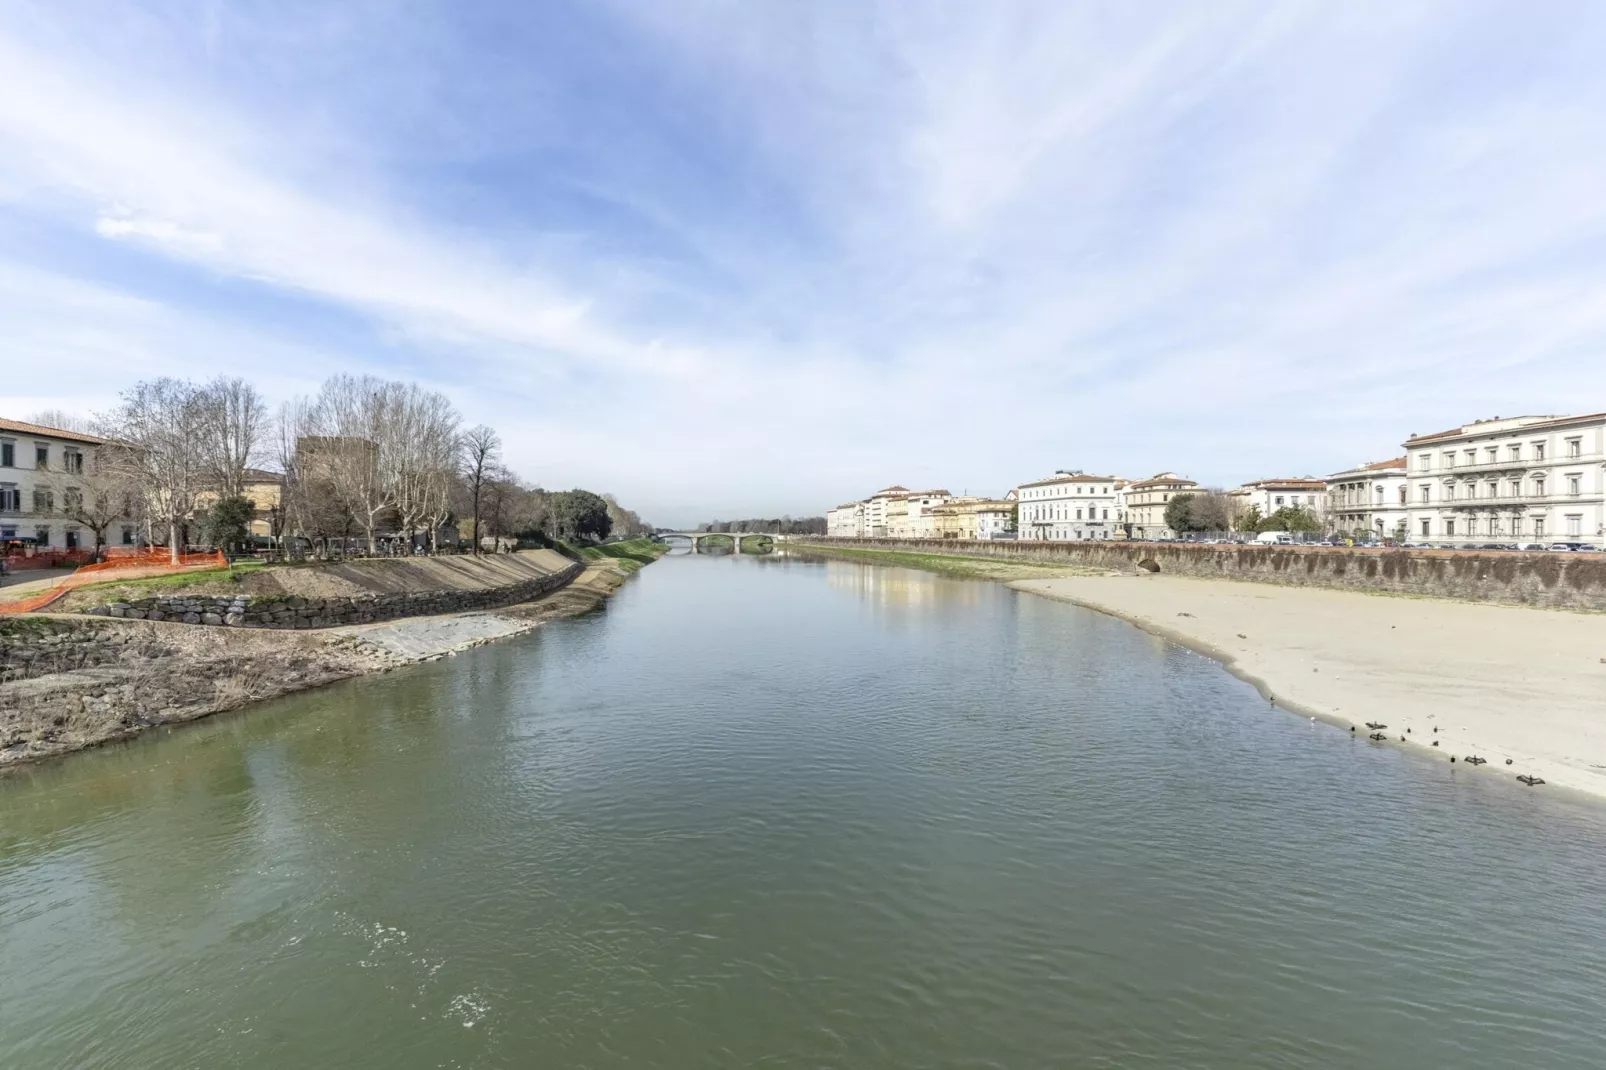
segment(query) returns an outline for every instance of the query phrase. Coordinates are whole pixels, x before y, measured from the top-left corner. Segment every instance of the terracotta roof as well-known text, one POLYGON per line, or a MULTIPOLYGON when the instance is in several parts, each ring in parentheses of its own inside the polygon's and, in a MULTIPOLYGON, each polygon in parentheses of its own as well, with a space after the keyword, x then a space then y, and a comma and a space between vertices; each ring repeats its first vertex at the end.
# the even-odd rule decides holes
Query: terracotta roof
POLYGON ((1420 444, 1440 440, 1474 436, 1482 434, 1505 434, 1516 435, 1578 422, 1594 420, 1606 420, 1606 411, 1596 413, 1568 416, 1550 416, 1499 418, 1474 423, 1427 435, 1413 435, 1406 440, 1405 445, 1420 444), (1508 427, 1494 428, 1484 426, 1498 422, 1512 424, 1508 427), (1532 420, 1527 424, 1515 423, 1522 420, 1532 420))
POLYGON ((37 435, 98 445, 106 441, 101 437, 19 421, 0 418, 0 431, 29 435, 37 435))
POLYGON ((1131 483, 1126 486, 1128 490, 1142 489, 1163 484, 1173 483, 1191 486, 1197 486, 1197 482, 1179 476, 1174 473, 1162 473, 1147 479, 1131 483))
POLYGON ((871 495, 872 498, 898 494, 905 494, 910 493, 908 489, 900 485, 894 485, 882 489, 871 495))
POLYGON ((1329 476, 1329 480, 1354 473, 1390 471, 1397 470, 1403 472, 1407 469, 1407 457, 1401 457, 1377 462, 1365 463, 1329 476))
POLYGON ((946 489, 931 489, 929 490, 911 491, 907 492, 907 497, 936 496, 936 495, 949 496, 950 492, 946 489))
POLYGON ((1048 478, 1021 484, 1021 488, 1034 487, 1063 483, 1117 483, 1119 477, 1082 474, 1057 473, 1056 475, 1048 478))
POLYGON ((244 481, 248 483, 275 483, 282 482, 284 477, 282 473, 262 469, 248 468, 243 471, 244 481))

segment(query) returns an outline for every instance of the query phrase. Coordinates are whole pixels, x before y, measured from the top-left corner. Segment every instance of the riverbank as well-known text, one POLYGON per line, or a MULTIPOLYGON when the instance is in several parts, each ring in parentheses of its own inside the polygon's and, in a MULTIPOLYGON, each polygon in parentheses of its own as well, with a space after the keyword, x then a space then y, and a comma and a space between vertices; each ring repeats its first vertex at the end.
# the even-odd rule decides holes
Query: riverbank
POLYGON ((31 615, 0 622, 0 645, 26 646, 28 660, 62 669, 0 683, 0 770, 139 735, 153 728, 187 722, 334 682, 451 655, 474 646, 530 631, 545 622, 594 609, 653 555, 653 551, 592 553, 584 570, 571 583, 534 601, 486 610, 396 619, 370 624, 307 630, 218 628, 171 622, 62 615, 31 615))
POLYGON ((1159 575, 1017 580, 1010 587, 1112 615, 1217 659, 1284 707, 1369 737, 1368 721, 1387 725, 1379 745, 1404 747, 1447 762, 1453 758, 1470 775, 1538 775, 1547 783, 1606 797, 1606 617, 1598 615, 1159 575), (1472 755, 1487 760, 1485 766, 1466 765, 1472 755))
POLYGON ((919 569, 957 578, 990 580, 1004 582, 1021 579, 1109 575, 1111 570, 1070 563, 1044 563, 971 556, 956 553, 874 549, 846 546, 828 546, 815 543, 789 544, 786 548, 788 553, 919 569))

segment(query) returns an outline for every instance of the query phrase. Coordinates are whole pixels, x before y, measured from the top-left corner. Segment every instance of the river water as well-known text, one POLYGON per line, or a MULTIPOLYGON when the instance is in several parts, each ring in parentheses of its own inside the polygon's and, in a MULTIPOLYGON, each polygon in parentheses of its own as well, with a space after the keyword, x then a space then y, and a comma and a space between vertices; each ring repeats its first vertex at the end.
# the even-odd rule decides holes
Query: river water
POLYGON ((989 585, 861 564, 732 557, 670 557, 641 572, 603 610, 444 661, 341 685, 0 779, 0 1066, 7 1068, 777 1067, 1600 1068, 1606 1061, 1606 807, 1378 747, 1273 708, 1213 662, 1107 617, 989 585))

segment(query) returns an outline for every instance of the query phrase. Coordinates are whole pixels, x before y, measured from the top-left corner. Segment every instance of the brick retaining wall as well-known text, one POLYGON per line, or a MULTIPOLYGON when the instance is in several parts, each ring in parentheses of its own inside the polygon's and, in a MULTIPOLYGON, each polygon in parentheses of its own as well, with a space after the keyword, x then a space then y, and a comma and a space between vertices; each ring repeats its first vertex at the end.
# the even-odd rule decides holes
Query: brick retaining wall
POLYGON ((925 553, 942 553, 1048 563, 1071 564, 1129 572, 1142 570, 1191 576, 1409 594, 1579 610, 1606 611, 1606 554, 1490 551, 1451 551, 1238 545, 1222 546, 1175 543, 849 539, 811 537, 806 544, 925 553))

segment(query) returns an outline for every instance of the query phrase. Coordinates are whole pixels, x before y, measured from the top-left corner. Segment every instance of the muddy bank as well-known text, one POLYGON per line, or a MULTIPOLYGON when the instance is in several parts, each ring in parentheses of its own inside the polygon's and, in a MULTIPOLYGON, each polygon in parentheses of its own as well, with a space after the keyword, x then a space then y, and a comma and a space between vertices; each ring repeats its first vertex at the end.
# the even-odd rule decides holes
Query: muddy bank
POLYGON ((255 630, 201 627, 172 622, 63 615, 34 615, 0 621, 0 769, 134 736, 153 727, 185 722, 340 680, 396 668, 531 630, 544 622, 594 609, 628 577, 614 562, 593 563, 572 584, 537 600, 494 610, 413 618, 317 631, 255 630))

